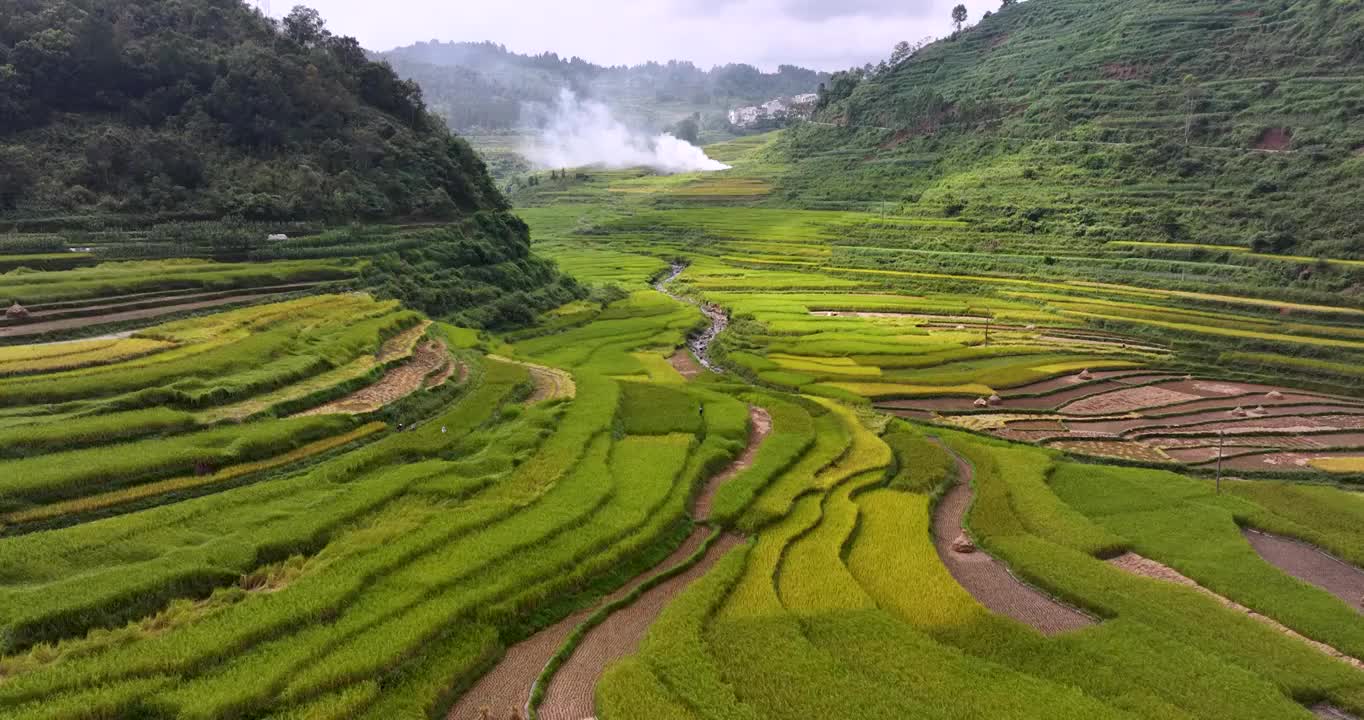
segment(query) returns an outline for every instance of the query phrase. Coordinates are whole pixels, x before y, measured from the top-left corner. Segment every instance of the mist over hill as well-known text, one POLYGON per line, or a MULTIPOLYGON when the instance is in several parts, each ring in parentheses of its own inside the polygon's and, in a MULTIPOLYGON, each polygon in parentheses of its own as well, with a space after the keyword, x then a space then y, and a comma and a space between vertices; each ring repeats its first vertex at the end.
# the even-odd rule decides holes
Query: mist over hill
POLYGON ((603 103, 630 125, 655 130, 665 129, 694 114, 701 129, 727 127, 727 111, 736 105, 760 103, 775 97, 813 92, 829 74, 782 64, 774 74, 746 64, 730 64, 704 70, 687 61, 652 62, 635 66, 601 66, 577 57, 563 58, 552 52, 533 55, 515 53, 498 44, 429 41, 395 49, 381 54, 401 76, 416 81, 423 89, 432 108, 458 130, 496 131, 516 128, 527 122, 526 105, 554 105, 565 88, 580 97, 603 103))

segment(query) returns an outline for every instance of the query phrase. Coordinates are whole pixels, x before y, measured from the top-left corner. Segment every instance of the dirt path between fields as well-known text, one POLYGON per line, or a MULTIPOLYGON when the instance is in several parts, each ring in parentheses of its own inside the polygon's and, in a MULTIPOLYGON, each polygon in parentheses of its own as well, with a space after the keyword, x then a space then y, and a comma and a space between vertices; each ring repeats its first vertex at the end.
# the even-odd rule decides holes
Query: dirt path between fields
POLYGON ((532 685, 568 635, 600 606, 624 597, 645 581, 685 560, 699 549, 710 533, 706 528, 697 527, 679 548, 653 569, 639 576, 592 607, 581 610, 508 649, 499 663, 462 696, 447 715, 447 720, 480 720, 481 709, 488 708, 490 717, 499 720, 510 717, 513 710, 526 716, 532 685))
POLYGON ((674 597, 706 572, 732 549, 745 541, 741 536, 727 533, 720 536, 697 564, 646 592, 634 602, 609 616, 605 621, 588 632, 567 662, 556 672, 550 681, 538 713, 540 720, 586 720, 595 716, 595 690, 598 680, 611 663, 635 652, 648 629, 674 597))
POLYGON ((1359 612, 1364 613, 1364 571, 1309 544, 1293 539, 1248 529, 1243 531, 1244 536, 1260 557, 1285 573, 1334 595, 1359 612))
POLYGON ((1316 716, 1325 720, 1358 720, 1357 717, 1330 705, 1325 703, 1312 706, 1310 710, 1316 716))
POLYGON ((709 321, 707 328, 688 340, 688 346, 698 363, 707 370, 718 373, 724 372, 709 357, 709 348, 719 334, 727 328, 730 319, 721 306, 700 302, 667 290, 668 285, 687 269, 687 265, 678 263, 672 265, 668 275, 658 280, 654 285, 655 289, 677 301, 693 305, 699 308, 709 321))
POLYGON ((1343 653, 1331 646, 1308 638, 1272 619, 1202 586, 1192 579, 1165 565, 1134 553, 1127 553, 1121 556, 1108 561, 1110 565, 1132 574, 1185 586, 1216 600, 1226 607, 1264 624, 1287 636, 1298 640, 1327 655, 1347 663, 1359 670, 1364 670, 1364 662, 1343 653))
POLYGON ((772 427, 772 419, 767 410, 758 406, 750 406, 750 431, 747 445, 738 457, 721 472, 710 478, 697 498, 693 510, 693 518, 698 522, 706 522, 709 518, 715 494, 721 486, 742 471, 751 467, 762 442, 770 434, 772 427))
POLYGON ((1015 577, 1001 561, 978 549, 968 553, 959 552, 952 547, 965 535, 964 518, 974 498, 974 469, 966 460, 939 441, 933 440, 954 457, 959 480, 936 507, 933 519, 934 544, 940 558, 955 580, 986 608, 1026 624, 1049 636, 1096 624, 1093 618, 1050 597, 1015 577))

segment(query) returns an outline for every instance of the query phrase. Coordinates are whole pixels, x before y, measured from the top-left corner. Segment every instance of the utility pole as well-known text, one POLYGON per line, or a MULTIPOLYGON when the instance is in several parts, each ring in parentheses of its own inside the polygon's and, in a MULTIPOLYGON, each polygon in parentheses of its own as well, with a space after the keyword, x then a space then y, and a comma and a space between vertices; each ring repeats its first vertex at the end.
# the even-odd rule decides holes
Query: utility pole
POLYGON ((1216 494, 1221 495, 1221 490, 1222 466, 1223 454, 1224 430, 1218 430, 1218 450, 1216 476, 1216 494))

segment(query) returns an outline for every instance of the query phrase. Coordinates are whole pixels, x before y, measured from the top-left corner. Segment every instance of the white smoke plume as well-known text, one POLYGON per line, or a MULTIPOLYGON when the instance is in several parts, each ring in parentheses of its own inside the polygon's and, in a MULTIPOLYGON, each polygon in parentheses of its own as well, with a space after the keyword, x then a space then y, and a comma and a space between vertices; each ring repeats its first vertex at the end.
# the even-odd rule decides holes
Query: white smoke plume
POLYGON ((709 158, 701 148, 666 133, 652 136, 629 128, 615 117, 609 108, 600 102, 581 99, 570 90, 563 89, 555 106, 546 113, 538 136, 523 147, 522 154, 532 163, 543 168, 568 168, 592 166, 616 169, 647 167, 666 174, 727 170, 730 166, 709 158))

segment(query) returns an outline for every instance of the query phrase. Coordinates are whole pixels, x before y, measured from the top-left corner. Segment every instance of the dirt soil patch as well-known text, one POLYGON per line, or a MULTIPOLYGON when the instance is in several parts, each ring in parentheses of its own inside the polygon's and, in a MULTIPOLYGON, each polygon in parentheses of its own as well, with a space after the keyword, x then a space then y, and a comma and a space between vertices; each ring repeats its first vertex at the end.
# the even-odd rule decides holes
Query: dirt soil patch
POLYGON ((1123 389, 1077 400, 1063 407, 1061 411, 1067 414, 1090 415, 1109 415, 1171 405, 1182 402, 1200 399, 1200 396, 1172 390, 1162 386, 1143 386, 1123 389))
POLYGON ((1266 129, 1255 143, 1254 148, 1258 150, 1280 152, 1288 150, 1292 143, 1292 135, 1290 129, 1278 127, 1266 129))
POLYGON ((1244 530, 1243 534, 1262 559, 1297 579, 1320 588, 1334 595, 1358 611, 1364 613, 1364 571, 1309 544, 1293 539, 1253 530, 1244 530))
POLYGON ((692 380, 699 376, 704 370, 701 366, 686 348, 680 348, 669 358, 669 362, 675 370, 687 380, 692 380))
POLYGON ((1310 708, 1314 715, 1325 720, 1358 720, 1357 717, 1331 705, 1322 703, 1315 705, 1310 708))
POLYGON ((554 675, 547 687, 538 715, 543 720, 583 720, 595 716, 594 694, 597 682, 607 667, 613 662, 635 652, 649 627, 675 596, 707 572, 729 551, 743 542, 742 536, 726 533, 715 541, 700 562, 678 575, 649 590, 628 606, 613 613, 603 622, 588 632, 569 659, 554 675))
POLYGON ((439 370, 442 365, 448 363, 449 357, 445 345, 437 341, 429 341, 418 346, 408 361, 390 370, 377 382, 345 397, 299 414, 303 416, 330 414, 362 414, 376 411, 422 388, 428 376, 439 370))
POLYGON ((973 498, 973 468, 954 453, 959 480, 935 509, 933 521, 934 544, 942 561, 957 582, 988 609, 1029 625, 1050 636, 1096 624, 1092 618, 1051 598, 1016 578, 1004 564, 980 550, 967 554, 955 552, 951 545, 964 531, 963 518, 973 498))
POLYGON ((747 445, 737 458, 721 472, 711 477, 695 501, 693 515, 696 521, 703 522, 709 519, 715 493, 726 482, 752 465, 762 443, 772 430, 772 420, 768 411, 758 406, 750 406, 750 431, 747 445))
POLYGON ((427 377, 424 383, 424 387, 428 389, 432 389, 443 385, 454 375, 457 364, 462 372, 465 368, 462 364, 452 361, 448 361, 440 368, 432 374, 427 377))
POLYGON ((1129 573, 1185 586, 1216 600, 1224 606, 1269 626, 1281 633, 1305 643, 1322 653, 1347 663, 1360 670, 1364 670, 1364 662, 1343 653, 1330 646, 1303 636, 1273 619, 1258 613, 1236 602, 1205 588, 1192 579, 1165 565, 1134 553, 1127 553, 1119 557, 1108 561, 1110 565, 1129 573))
POLYGON ((447 715, 447 720, 479 720, 482 708, 488 708, 490 717, 500 720, 509 717, 514 710, 525 717, 533 683, 572 630, 584 621, 600 606, 625 596, 648 579, 688 558, 699 549, 710 533, 703 528, 697 528, 679 547, 654 569, 638 576, 591 607, 583 609, 544 629, 508 649, 499 663, 463 695, 447 715))

